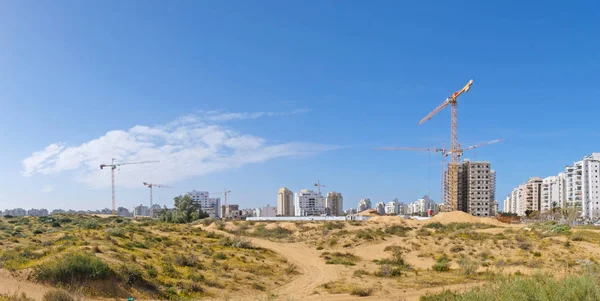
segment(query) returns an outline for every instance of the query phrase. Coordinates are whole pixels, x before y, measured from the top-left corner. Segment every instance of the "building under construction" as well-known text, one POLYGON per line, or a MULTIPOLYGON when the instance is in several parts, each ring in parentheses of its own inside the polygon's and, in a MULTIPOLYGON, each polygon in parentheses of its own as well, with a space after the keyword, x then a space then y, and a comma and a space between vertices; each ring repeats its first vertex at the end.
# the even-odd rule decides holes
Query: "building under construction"
POLYGON ((469 213, 475 216, 495 216, 497 213, 497 205, 495 199, 495 171, 490 169, 490 162, 484 161, 471 161, 466 159, 462 162, 457 164, 455 168, 449 168, 444 173, 444 203, 445 211, 453 211, 457 210, 469 213), (455 173, 454 178, 456 181, 457 189, 449 189, 452 182, 452 176, 450 173, 453 169, 455 173), (450 195, 451 191, 455 192, 454 200, 456 201, 453 209, 451 205, 452 196, 450 195))

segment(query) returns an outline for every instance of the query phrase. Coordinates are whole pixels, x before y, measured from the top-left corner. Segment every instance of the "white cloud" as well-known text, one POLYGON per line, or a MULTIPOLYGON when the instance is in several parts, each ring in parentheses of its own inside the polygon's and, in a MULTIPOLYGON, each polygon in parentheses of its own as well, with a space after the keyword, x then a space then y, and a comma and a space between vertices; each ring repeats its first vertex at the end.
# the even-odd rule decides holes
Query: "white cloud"
POLYGON ((41 191, 42 192, 50 192, 54 191, 54 187, 50 185, 47 185, 43 187, 41 191))
POLYGON ((273 116, 277 113, 237 113, 219 114, 210 111, 208 116, 186 116, 164 125, 154 126, 137 125, 127 130, 112 130, 102 136, 77 146, 66 146, 60 143, 55 143, 23 160, 23 175, 28 176, 39 174, 56 174, 70 171, 78 181, 95 188, 110 186, 109 170, 99 168, 100 164, 110 164, 113 157, 118 162, 126 162, 159 160, 159 163, 123 166, 116 171, 116 185, 124 187, 139 187, 143 181, 153 181, 161 183, 168 183, 194 176, 200 176, 216 172, 239 167, 249 163, 258 163, 281 157, 310 155, 336 148, 335 146, 310 143, 293 142, 281 144, 270 144, 261 137, 240 133, 232 129, 216 123, 224 120, 257 118, 261 116, 273 116))
POLYGON ((286 116, 306 113, 310 111, 306 109, 300 109, 289 112, 249 112, 227 113, 222 113, 218 111, 202 111, 204 119, 214 122, 221 122, 233 120, 256 119, 262 117, 286 116))

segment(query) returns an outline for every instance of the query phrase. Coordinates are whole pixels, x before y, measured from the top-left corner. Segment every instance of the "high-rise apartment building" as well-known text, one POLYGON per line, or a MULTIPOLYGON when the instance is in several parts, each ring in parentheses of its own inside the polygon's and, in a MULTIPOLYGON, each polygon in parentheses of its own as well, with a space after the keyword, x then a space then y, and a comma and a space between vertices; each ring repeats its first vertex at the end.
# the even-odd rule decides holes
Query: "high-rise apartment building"
POLYGON ((600 215, 600 153, 593 153, 585 157, 580 161, 576 162, 571 166, 566 167, 567 204, 581 209, 581 216, 586 218, 597 219, 600 215))
POLYGON ((358 205, 357 208, 357 212, 361 212, 366 210, 371 209, 371 202, 369 198, 364 198, 360 200, 358 205))
POLYGON ((375 210, 376 210, 378 214, 383 215, 385 214, 385 204, 382 202, 377 202, 375 206, 375 210))
POLYGON ((549 211, 555 207, 563 208, 566 204, 565 200, 566 196, 565 173, 559 173, 558 176, 552 176, 544 178, 542 182, 542 196, 540 212, 544 213, 549 211))
POLYGON ((292 191, 285 187, 279 189, 278 193, 277 202, 277 216, 295 216, 294 209, 294 195, 292 191))
POLYGON ((344 215, 343 208, 343 198, 341 193, 335 192, 328 192, 325 201, 325 212, 333 216, 342 216, 344 215))
MULTIPOLYGON (((495 187, 496 173, 490 167, 490 162, 465 160, 455 168, 455 174, 457 185, 454 208, 451 210, 457 210, 469 213, 476 216, 491 216, 495 214, 495 187)), ((444 175, 444 184, 445 188, 444 203, 448 209, 450 206, 450 174, 447 170, 444 175)))
POLYGON ((295 216, 317 216, 321 215, 325 213, 324 198, 320 193, 310 190, 304 189, 295 194, 294 205, 294 210, 295 216))
POLYGON ((543 206, 543 185, 544 179, 537 177, 528 179, 528 181, 520 185, 512 191, 510 195, 505 200, 504 211, 510 213, 514 213, 520 216, 525 216, 528 212, 539 211, 543 206))

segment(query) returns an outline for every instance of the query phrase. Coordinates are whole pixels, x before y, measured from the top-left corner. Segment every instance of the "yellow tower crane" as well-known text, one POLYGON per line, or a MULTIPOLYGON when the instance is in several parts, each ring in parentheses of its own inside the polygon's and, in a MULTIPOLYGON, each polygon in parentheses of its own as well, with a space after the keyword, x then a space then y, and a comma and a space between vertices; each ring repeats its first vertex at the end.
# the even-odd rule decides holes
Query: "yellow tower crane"
MULTIPOLYGON (((441 193, 440 198, 444 199, 445 190, 444 189, 444 167, 445 159, 449 154, 453 154, 452 150, 444 149, 443 144, 441 148, 435 148, 431 147, 427 148, 403 147, 393 147, 379 148, 375 148, 375 150, 399 151, 423 151, 430 152, 441 153, 441 193)), ((471 150, 485 145, 497 143, 503 141, 503 139, 498 139, 480 143, 479 143, 460 149, 456 151, 456 155, 460 158, 464 151, 471 150)))
POLYGON ((449 211, 457 210, 457 199, 458 195, 457 178, 458 167, 460 155, 461 154, 460 145, 458 141, 458 135, 457 128, 458 122, 457 99, 461 94, 469 91, 474 80, 470 80, 462 89, 454 93, 419 122, 420 125, 426 122, 448 105, 451 105, 451 148, 449 153, 451 154, 451 160, 448 171, 450 177, 449 190, 449 211))

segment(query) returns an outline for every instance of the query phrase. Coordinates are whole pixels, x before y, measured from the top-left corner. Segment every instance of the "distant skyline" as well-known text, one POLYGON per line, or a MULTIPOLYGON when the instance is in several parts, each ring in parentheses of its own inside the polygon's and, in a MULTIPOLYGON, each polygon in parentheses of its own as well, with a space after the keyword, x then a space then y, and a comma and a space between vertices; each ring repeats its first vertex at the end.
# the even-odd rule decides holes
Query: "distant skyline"
POLYGON ((151 0, 140 3, 117 1, 88 2, 67 0, 58 2, 1 1, 0 8, 0 123, 1 130, 0 208, 99 209, 110 207, 110 171, 98 167, 114 158, 120 161, 161 160, 156 164, 125 166, 116 171, 116 205, 128 208, 148 202, 148 190, 141 182, 168 184, 173 189, 154 189, 155 203, 170 204, 174 196, 194 189, 212 192, 232 189, 228 201, 247 208, 276 203, 278 188, 313 189, 317 179, 328 186, 322 190, 342 192, 346 209, 355 206, 361 198, 387 202, 396 198, 406 203, 427 195, 440 202, 440 156, 416 152, 377 152, 374 147, 438 147, 449 144, 450 111, 443 111, 421 126, 416 123, 471 78, 475 81, 470 91, 459 98, 459 139, 463 146, 504 137, 504 141, 466 153, 464 158, 489 161, 497 174, 496 197, 500 205, 513 188, 533 176, 548 177, 590 153, 600 151, 597 129, 600 93, 600 40, 600 4, 594 1, 562 2, 476 2, 450 1, 431 3, 390 1, 366 2, 289 1, 225 2, 179 1, 175 4, 151 0))

